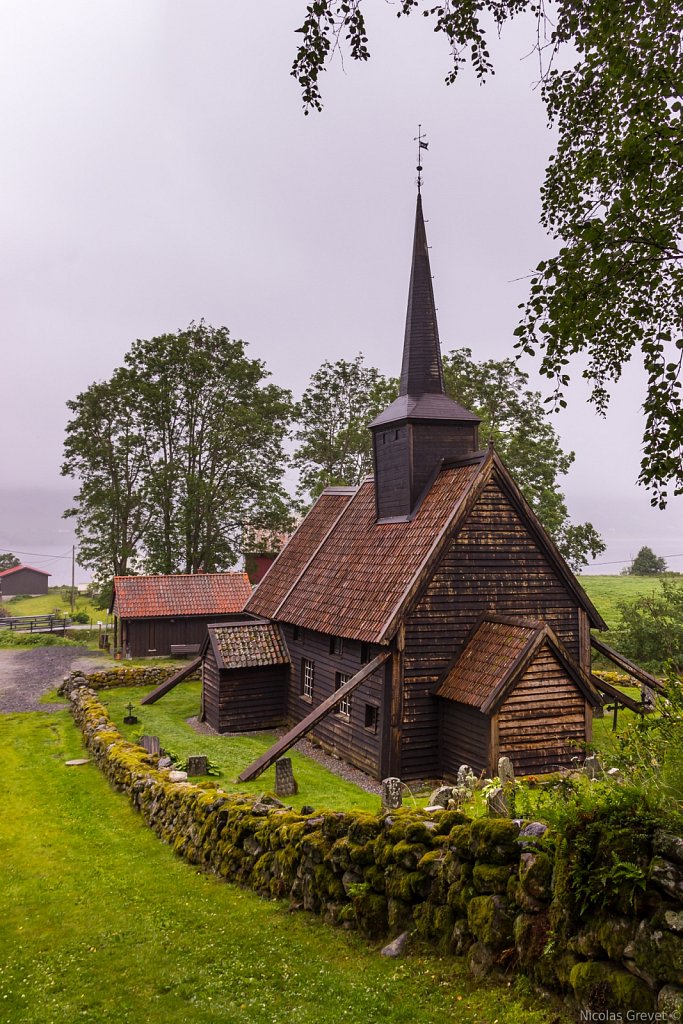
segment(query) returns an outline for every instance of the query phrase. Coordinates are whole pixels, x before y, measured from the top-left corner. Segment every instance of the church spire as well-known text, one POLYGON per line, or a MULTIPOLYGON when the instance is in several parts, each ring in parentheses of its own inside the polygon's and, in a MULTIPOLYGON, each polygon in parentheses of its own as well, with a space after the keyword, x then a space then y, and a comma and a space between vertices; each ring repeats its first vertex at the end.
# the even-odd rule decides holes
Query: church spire
POLYGON ((442 364, 427 240, 422 208, 421 195, 418 191, 412 259, 399 394, 417 397, 424 394, 445 394, 442 364))

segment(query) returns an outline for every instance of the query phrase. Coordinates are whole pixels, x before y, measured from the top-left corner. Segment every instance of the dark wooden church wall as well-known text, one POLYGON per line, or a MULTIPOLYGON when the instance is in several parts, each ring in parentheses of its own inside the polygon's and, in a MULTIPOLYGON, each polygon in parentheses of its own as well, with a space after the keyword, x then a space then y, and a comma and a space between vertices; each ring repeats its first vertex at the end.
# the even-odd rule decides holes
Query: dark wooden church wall
POLYGON ((387 518, 406 514, 410 504, 409 454, 409 439, 407 425, 377 431, 375 450, 376 467, 375 475, 383 480, 378 495, 378 518, 387 518))
POLYGON ((470 423, 449 422, 440 424, 432 422, 428 427, 412 431, 411 443, 413 448, 413 462, 415 477, 412 483, 414 500, 419 498, 439 463, 443 458, 454 458, 470 454, 477 450, 477 425, 470 423))
MULTIPOLYGON (((367 649, 358 641, 343 639, 343 649, 341 654, 330 653, 330 635, 301 629, 297 640, 292 625, 281 624, 291 659, 291 671, 288 691, 287 714, 290 723, 294 724, 302 719, 334 692, 336 673, 342 673, 351 677, 382 650, 378 645, 368 645, 367 649), (302 662, 304 658, 314 661, 315 669, 313 701, 302 696, 302 662), (361 661, 361 646, 367 660, 361 661)), ((374 777, 378 777, 382 727, 382 710, 383 670, 379 669, 351 696, 351 714, 349 719, 332 711, 312 731, 312 736, 323 747, 374 777), (373 726, 366 727, 366 705, 377 709, 373 726)))
POLYGON ((459 767, 463 764, 468 764, 477 775, 489 773, 489 753, 490 719, 475 708, 449 700, 439 698, 439 740, 441 759, 441 771, 445 778, 455 781, 459 767))
POLYGON ((220 731, 220 708, 219 685, 219 673, 213 652, 210 646, 202 664, 202 706, 204 720, 216 731, 220 731))
POLYGON ((420 600, 406 622, 402 751, 401 772, 406 779, 439 772, 435 737, 438 731, 437 703, 432 695, 435 684, 460 648, 481 614, 487 611, 519 617, 540 618, 549 624, 572 653, 578 657, 578 607, 575 598, 558 575, 497 483, 492 482, 484 491, 464 526, 451 543, 420 600))

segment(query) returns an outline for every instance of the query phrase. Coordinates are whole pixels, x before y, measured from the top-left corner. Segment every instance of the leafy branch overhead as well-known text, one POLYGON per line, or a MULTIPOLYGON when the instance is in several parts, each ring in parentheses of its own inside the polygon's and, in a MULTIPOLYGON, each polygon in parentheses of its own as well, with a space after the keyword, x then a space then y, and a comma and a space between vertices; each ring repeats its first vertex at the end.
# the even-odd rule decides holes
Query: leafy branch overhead
MULTIPOLYGON (((423 0, 401 0, 395 10, 399 18, 417 11, 433 22, 434 31, 443 34, 453 56, 449 84, 468 62, 482 81, 494 70, 487 46, 487 27, 500 31, 504 23, 519 15, 531 15, 535 26, 530 43, 539 60, 542 95, 557 141, 541 191, 543 224, 558 244, 557 254, 538 264, 516 334, 519 351, 540 356, 540 372, 554 383, 553 406, 566 405, 572 362, 581 360, 582 376, 591 384, 591 402, 603 416, 626 364, 637 359, 645 373, 643 452, 639 481, 651 490, 652 503, 664 507, 669 493, 683 494, 683 405, 680 392, 683 354, 683 122, 683 6, 675 0, 644 0, 639 4, 610 0, 484 0, 476 5, 456 0, 433 6, 423 0)), ((368 60, 369 46, 363 16, 364 0, 318 0, 307 7, 292 73, 301 86, 305 110, 322 109, 319 78, 335 51, 347 51, 353 59, 368 60)))

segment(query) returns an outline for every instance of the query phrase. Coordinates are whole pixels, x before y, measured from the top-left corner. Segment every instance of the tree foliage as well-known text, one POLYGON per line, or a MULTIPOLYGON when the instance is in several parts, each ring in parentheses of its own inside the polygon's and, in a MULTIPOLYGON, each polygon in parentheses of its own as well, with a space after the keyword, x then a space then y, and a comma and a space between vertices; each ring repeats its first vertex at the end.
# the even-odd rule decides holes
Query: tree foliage
POLYGON ((294 435, 299 444, 292 463, 300 470, 299 492, 314 498, 328 485, 357 485, 372 469, 372 440, 367 424, 396 397, 398 390, 397 381, 385 378, 376 368, 366 366, 360 353, 353 361, 339 360, 333 364, 327 361, 314 373, 294 413, 298 425, 294 435))
POLYGON ((137 571, 170 573, 223 570, 233 565, 239 552, 243 525, 287 528, 289 502, 281 484, 284 462, 283 444, 291 412, 290 393, 264 381, 268 375, 263 362, 246 357, 244 342, 231 339, 227 328, 214 328, 201 322, 176 333, 136 342, 109 381, 94 384, 67 405, 74 415, 67 426, 62 473, 80 480, 74 506, 64 514, 76 518, 80 563, 93 569, 100 583, 114 575, 137 571))
POLYGON ((481 417, 480 436, 482 441, 491 439, 532 508, 555 541, 563 555, 573 569, 577 570, 604 551, 606 546, 591 523, 571 524, 565 499, 558 485, 558 477, 566 474, 574 461, 574 452, 564 452, 544 406, 541 394, 529 388, 529 378, 512 359, 475 361, 469 348, 461 348, 450 352, 443 358, 444 376, 449 395, 481 417))
MULTIPOLYGON (((540 372, 554 382, 554 405, 565 405, 571 362, 580 357, 596 411, 605 415, 612 389, 627 362, 638 356, 648 378, 642 407, 645 417, 640 482, 650 488, 653 505, 665 506, 668 493, 683 494, 683 407, 680 394, 683 341, 682 261, 683 197, 683 7, 675 0, 644 0, 639 4, 614 0, 483 0, 477 5, 451 0, 432 6, 424 0, 400 0, 395 10, 399 17, 419 11, 444 35, 454 60, 447 81, 452 82, 467 61, 481 79, 494 72, 487 46, 487 27, 497 29, 516 16, 529 13, 537 20, 531 47, 537 51, 543 99, 558 141, 541 190, 543 224, 558 244, 557 255, 538 264, 517 333, 520 350, 541 357, 540 372)), ((307 7, 292 73, 300 83, 306 111, 321 107, 319 77, 334 50, 346 48, 355 59, 368 60, 369 48, 363 15, 364 0, 312 0, 307 7)))
POLYGON ((14 554, 9 552, 0 553, 0 571, 18 567, 21 563, 19 559, 14 554))
POLYGON ((640 596, 632 601, 619 603, 621 620, 616 632, 616 642, 620 650, 628 657, 657 671, 669 670, 678 674, 683 674, 683 583, 673 578, 662 578, 657 583, 650 594, 640 596))
MULTIPOLYGON (((572 567, 578 569, 606 548, 592 524, 572 524, 557 479, 570 468, 575 456, 562 450, 539 393, 528 389, 528 377, 512 359, 475 362, 469 349, 463 348, 451 352, 443 358, 445 384, 450 396, 482 417, 481 439, 491 437, 530 504, 572 567)), ((300 470, 300 491, 316 497, 326 485, 357 485, 372 469, 372 438, 367 424, 397 397, 398 382, 365 365, 361 354, 352 362, 324 363, 314 375, 295 412, 297 423, 295 437, 300 443, 293 461, 300 470)))
POLYGON ((647 576, 657 575, 665 572, 667 568, 667 564, 664 558, 656 555, 649 546, 642 546, 631 564, 626 571, 626 575, 647 576))

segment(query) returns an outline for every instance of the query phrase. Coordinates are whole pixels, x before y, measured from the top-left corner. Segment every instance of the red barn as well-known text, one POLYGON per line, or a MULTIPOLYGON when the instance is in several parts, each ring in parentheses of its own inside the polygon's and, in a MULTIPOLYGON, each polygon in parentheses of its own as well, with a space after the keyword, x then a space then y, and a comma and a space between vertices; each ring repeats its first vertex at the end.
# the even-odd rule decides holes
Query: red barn
POLYGON ((19 595, 24 596, 39 596, 48 594, 48 580, 51 574, 39 569, 24 565, 20 565, 0 572, 0 600, 19 595))

